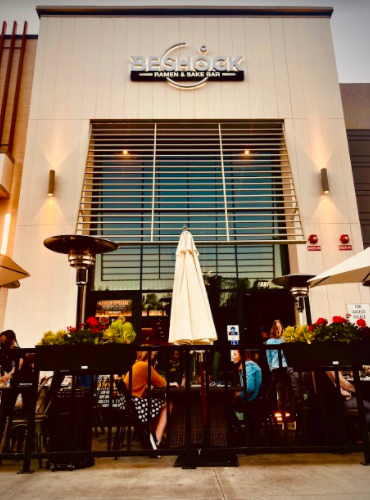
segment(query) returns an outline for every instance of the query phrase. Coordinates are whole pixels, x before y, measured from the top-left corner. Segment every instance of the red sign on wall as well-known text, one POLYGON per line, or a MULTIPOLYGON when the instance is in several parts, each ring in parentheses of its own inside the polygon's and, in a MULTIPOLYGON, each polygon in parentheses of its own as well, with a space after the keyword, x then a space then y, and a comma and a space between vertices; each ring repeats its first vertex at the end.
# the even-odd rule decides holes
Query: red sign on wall
POLYGON ((339 245, 339 250, 344 251, 351 251, 352 249, 352 245, 339 245))
POLYGON ((319 245, 308 245, 307 248, 308 251, 321 251, 321 246, 319 245))

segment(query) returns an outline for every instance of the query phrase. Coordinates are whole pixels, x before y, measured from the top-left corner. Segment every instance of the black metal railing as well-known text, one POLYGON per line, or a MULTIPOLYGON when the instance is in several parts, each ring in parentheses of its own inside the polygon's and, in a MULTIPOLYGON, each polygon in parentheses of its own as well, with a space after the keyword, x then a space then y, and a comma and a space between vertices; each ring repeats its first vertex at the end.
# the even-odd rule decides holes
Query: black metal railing
POLYGON ((310 362, 309 358, 300 359, 294 347, 285 345, 141 346, 111 344, 100 346, 41 346, 34 349, 0 350, 0 366, 11 359, 14 370, 10 387, 2 387, 2 439, 0 443, 0 459, 23 459, 23 472, 30 472, 32 459, 47 459, 53 468, 57 463, 91 465, 95 457, 179 455, 175 465, 187 468, 202 465, 237 465, 237 454, 330 452, 339 453, 358 451, 364 452, 364 463, 370 464, 369 422, 370 418, 370 381, 363 377, 363 369, 355 357, 347 361, 310 362), (159 412, 161 405, 167 421, 165 436, 159 449, 153 451, 150 436, 154 431, 154 419, 141 417, 159 412), (141 374, 141 386, 146 385, 145 406, 137 398, 139 387, 135 364, 137 351, 147 352, 147 368, 141 374), (28 354, 33 354, 32 380, 22 380, 21 358, 26 364, 28 354), (355 389, 355 396, 346 400, 341 391, 343 373, 355 389), (21 417, 11 407, 19 392, 28 402, 21 417), (248 391, 258 377, 253 371, 262 373, 262 383, 255 398, 249 402, 248 391), (270 371, 266 358, 268 353, 275 359, 274 371, 270 371), (40 385, 44 370, 51 372, 48 384, 40 385), (237 346, 240 358, 232 362, 231 353, 237 346), (157 380, 157 373, 163 378, 157 380))

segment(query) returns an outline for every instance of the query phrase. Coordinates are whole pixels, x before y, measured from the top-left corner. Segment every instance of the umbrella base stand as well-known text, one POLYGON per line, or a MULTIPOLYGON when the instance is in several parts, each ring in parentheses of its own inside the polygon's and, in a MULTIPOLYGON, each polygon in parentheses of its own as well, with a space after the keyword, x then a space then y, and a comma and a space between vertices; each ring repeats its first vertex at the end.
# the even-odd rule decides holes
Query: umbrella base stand
POLYGON ((239 465, 238 459, 236 454, 223 449, 205 450, 201 448, 184 451, 180 454, 173 467, 181 467, 184 469, 194 469, 198 467, 238 467, 239 465))

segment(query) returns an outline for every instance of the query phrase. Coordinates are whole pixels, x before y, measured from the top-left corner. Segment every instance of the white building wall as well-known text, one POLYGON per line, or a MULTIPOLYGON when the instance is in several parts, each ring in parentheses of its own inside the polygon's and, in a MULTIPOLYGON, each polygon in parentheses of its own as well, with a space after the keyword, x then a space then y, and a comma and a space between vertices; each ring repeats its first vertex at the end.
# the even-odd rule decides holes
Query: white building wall
MULTIPOLYGON (((31 273, 31 278, 23 281, 17 293, 9 294, 5 326, 16 331, 22 345, 34 345, 48 329, 56 330, 74 323, 76 297, 75 272, 69 268, 66 256, 54 254, 43 247, 43 240, 50 235, 74 233, 87 154, 90 119, 284 119, 288 148, 306 235, 318 234, 322 252, 308 252, 304 244, 290 248, 292 272, 319 273, 363 249, 329 20, 324 18, 210 18, 188 17, 174 18, 44 17, 41 22, 15 243, 14 260, 31 273), (130 82, 130 55, 162 54, 167 47, 179 41, 187 41, 189 54, 193 54, 205 43, 210 54, 244 55, 245 82, 212 82, 194 91, 182 91, 162 82, 152 83, 130 82), (51 168, 57 172, 55 198, 47 197, 48 172, 51 168), (342 233, 350 235, 353 252, 338 251, 339 238, 342 233), (320 168, 328 169, 330 194, 324 196, 321 185, 320 168)), ((310 293, 313 317, 344 314, 346 302, 369 301, 368 291, 357 285, 337 285, 315 289, 310 293)))

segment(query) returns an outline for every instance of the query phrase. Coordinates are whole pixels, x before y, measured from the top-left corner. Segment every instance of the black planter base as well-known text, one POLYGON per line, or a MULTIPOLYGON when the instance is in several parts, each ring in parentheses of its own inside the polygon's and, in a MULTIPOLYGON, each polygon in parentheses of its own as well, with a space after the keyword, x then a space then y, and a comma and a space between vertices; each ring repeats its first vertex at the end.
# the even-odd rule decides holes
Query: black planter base
POLYGON ((181 467, 184 469, 195 469, 198 467, 238 467, 239 465, 238 459, 236 454, 231 452, 227 452, 224 450, 216 450, 208 451, 200 449, 195 449, 190 451, 185 451, 179 455, 174 465, 176 467, 181 467))
POLYGON ((87 468, 94 466, 94 458, 92 457, 86 458, 79 461, 71 454, 69 458, 67 455, 62 458, 64 459, 59 461, 51 459, 48 463, 46 468, 52 471, 52 472, 57 471, 70 471, 87 468))
POLYGON ((347 344, 347 343, 336 341, 325 341, 321 342, 317 341, 311 344, 299 343, 301 342, 283 344, 284 354, 286 358, 288 366, 299 368, 308 368, 312 369, 329 366, 344 366, 365 365, 370 363, 370 341, 365 340, 363 341, 355 341, 347 344))

